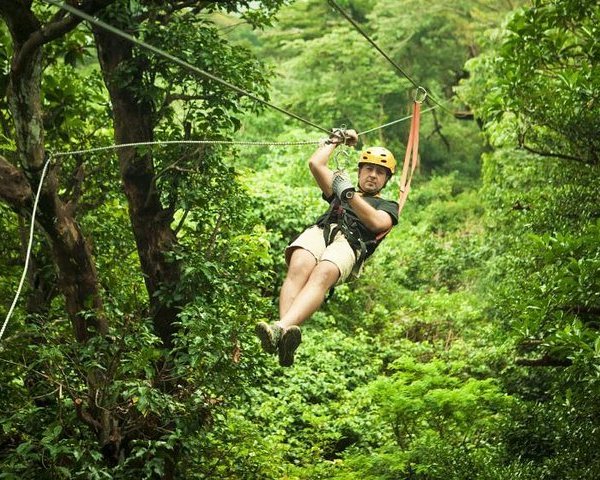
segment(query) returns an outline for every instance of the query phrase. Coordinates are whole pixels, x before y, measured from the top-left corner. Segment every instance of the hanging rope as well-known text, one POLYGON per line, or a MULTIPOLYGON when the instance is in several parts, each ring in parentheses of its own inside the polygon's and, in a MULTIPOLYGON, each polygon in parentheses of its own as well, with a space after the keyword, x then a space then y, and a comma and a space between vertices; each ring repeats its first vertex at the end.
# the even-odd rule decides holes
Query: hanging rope
POLYGON ((169 60, 177 64, 191 72, 218 83, 240 94, 280 112, 288 116, 329 134, 329 130, 322 127, 289 111, 275 105, 235 85, 170 54, 161 49, 140 40, 115 27, 95 18, 88 14, 70 5, 54 0, 44 0, 44 1, 70 13, 130 42, 133 44, 152 52, 169 60))
POLYGON ((33 238, 34 232, 36 211, 44 180, 52 156, 48 156, 41 173, 36 195, 35 198, 31 217, 31 221, 28 244, 26 254, 24 269, 19 283, 18 288, 10 308, 0 331, 0 340, 1 340, 10 318, 14 311, 24 283, 29 266, 29 262, 33 243, 33 238))

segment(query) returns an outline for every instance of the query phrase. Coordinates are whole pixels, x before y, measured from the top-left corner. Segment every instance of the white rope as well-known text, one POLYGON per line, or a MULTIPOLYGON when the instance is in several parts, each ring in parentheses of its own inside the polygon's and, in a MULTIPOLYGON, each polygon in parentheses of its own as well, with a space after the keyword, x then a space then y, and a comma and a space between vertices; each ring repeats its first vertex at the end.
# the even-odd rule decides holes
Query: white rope
MULTIPOLYGON (((359 136, 390 126, 407 120, 412 118, 412 114, 408 116, 404 117, 388 123, 370 129, 362 132, 358 133, 359 136)), ((433 106, 421 111, 421 114, 428 112, 436 108, 436 106, 433 106)))
MULTIPOLYGON (((146 146, 183 144, 194 145, 209 145, 213 144, 230 145, 257 146, 291 146, 318 145, 322 144, 325 139, 317 140, 295 141, 271 142, 262 141, 208 140, 181 140, 140 142, 117 144, 86 149, 58 152, 53 153, 53 157, 58 157, 88 153, 92 153, 131 147, 146 146)), ((403 122, 412 118, 412 114, 390 122, 358 133, 356 134, 359 136, 403 122)), ((436 105, 422 111, 421 113, 426 113, 436 108, 436 105)))
POLYGON ((31 222, 28 245, 26 255, 25 264, 18 288, 8 313, 0 331, 0 340, 1 340, 8 323, 14 311, 24 283, 28 270, 32 247, 35 223, 35 219, 37 207, 42 188, 43 182, 52 156, 48 156, 48 157, 42 171, 40 178, 31 216, 31 222))
MULTIPOLYGON (((155 146, 180 144, 197 145, 210 145, 214 144, 227 145, 260 146, 289 146, 320 145, 325 139, 317 140, 295 141, 272 142, 260 141, 211 140, 185 140, 153 141, 116 144, 93 148, 59 152, 52 153, 54 158, 58 157, 112 150, 123 148, 145 146, 155 146)), ((404 117, 382 125, 357 133, 358 137, 359 136, 411 119, 412 115, 404 117)), ((420 113, 425 113, 436 108, 435 106, 424 110, 420 113)))
POLYGON ((107 146, 71 151, 57 152, 52 155, 55 157, 60 157, 64 156, 88 153, 93 153, 101 151, 114 150, 122 148, 144 146, 183 144, 199 145, 212 144, 237 145, 254 146, 283 146, 306 145, 317 145, 321 140, 277 142, 251 141, 236 141, 214 140, 173 140, 171 141, 155 141, 115 144, 107 146))

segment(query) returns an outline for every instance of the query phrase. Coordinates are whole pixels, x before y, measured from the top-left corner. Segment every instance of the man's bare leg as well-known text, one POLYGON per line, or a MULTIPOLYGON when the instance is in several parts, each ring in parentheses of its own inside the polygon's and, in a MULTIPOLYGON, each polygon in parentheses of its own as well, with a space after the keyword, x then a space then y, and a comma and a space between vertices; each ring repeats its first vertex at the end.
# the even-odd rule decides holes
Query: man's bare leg
MULTIPOLYGON (((287 274, 281 288, 279 303, 280 318, 282 318, 287 312, 300 292, 306 284, 317 264, 317 262, 313 254, 302 248, 296 248, 291 253, 287 274)), ((270 325, 266 322, 260 322, 255 326, 255 331, 261 342, 263 350, 269 353, 276 353, 279 347, 280 339, 285 330, 278 325, 270 325)))
POLYGON ((294 251, 290 260, 290 267, 280 295, 280 310, 283 314, 275 325, 269 325, 265 322, 258 323, 255 329, 264 350, 270 353, 278 353, 280 365, 285 367, 293 365, 294 360, 294 354, 301 341, 301 332, 298 326, 311 316, 323 303, 326 293, 337 281, 340 275, 340 271, 336 265, 328 261, 323 261, 314 266, 314 256, 305 250, 299 249, 294 251))
POLYGON ((290 308, 298 294, 306 284, 311 274, 317 265, 315 257, 309 252, 302 248, 297 248, 292 252, 286 277, 282 285, 279 300, 279 312, 280 318, 284 317, 290 308))
POLYGON ((288 309, 276 324, 285 330, 291 326, 301 324, 313 314, 322 304, 325 298, 326 293, 338 280, 340 272, 336 265, 328 261, 322 261, 313 269, 308 279, 292 301, 288 309))

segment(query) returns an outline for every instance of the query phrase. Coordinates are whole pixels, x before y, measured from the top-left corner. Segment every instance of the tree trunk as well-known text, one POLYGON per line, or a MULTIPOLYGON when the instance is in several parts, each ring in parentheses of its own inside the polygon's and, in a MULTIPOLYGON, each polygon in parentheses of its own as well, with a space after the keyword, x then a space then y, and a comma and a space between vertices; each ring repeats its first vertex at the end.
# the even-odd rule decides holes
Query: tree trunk
MULTIPOLYGON (((102 312, 102 301, 99 293, 97 275, 90 248, 74 218, 70 215, 58 195, 58 180, 55 169, 50 168, 45 179, 39 202, 39 212, 36 219, 43 227, 50 240, 53 256, 58 272, 60 289, 65 298, 67 311, 72 322, 76 339, 84 343, 90 336, 89 328, 103 335, 109 329, 102 312), (82 315, 87 309, 88 315, 82 315)), ((29 183, 17 169, 11 170, 5 163, 5 167, 15 182, 12 186, 5 185, 0 188, 8 190, 12 188, 29 188, 29 195, 39 181, 45 161, 44 133, 41 110, 41 88, 42 54, 41 45, 31 46, 31 39, 40 26, 34 16, 24 16, 20 23, 14 19, 10 26, 17 29, 24 40, 21 44, 19 36, 13 35, 14 49, 7 96, 15 128, 18 157, 29 179, 29 183), (25 35, 28 29, 31 34, 25 35)), ((19 212, 31 206, 33 200, 22 192, 15 197, 21 199, 21 205, 10 205, 19 212)), ((7 199, 8 194, 0 195, 7 199)))
MULTIPOLYGON (((161 289, 174 289, 180 281, 180 267, 178 262, 167 258, 166 254, 171 252, 177 240, 171 225, 173 220, 172 212, 163 207, 154 181, 155 171, 151 153, 141 153, 135 148, 120 148, 118 152, 121 177, 129 208, 129 214, 148 293, 155 331, 167 347, 172 345, 171 339, 180 306, 172 302, 167 303, 156 294, 161 289)), ((141 77, 143 72, 128 75, 128 82, 118 79, 119 70, 127 64, 130 68, 133 63, 132 47, 129 42, 96 28, 95 35, 99 59, 105 81, 109 91, 113 110, 115 137, 116 144, 153 141, 154 110, 150 102, 138 98, 134 92, 143 89, 141 77)))
MULTIPOLYGON (((17 149, 17 160, 21 165, 22 169, 0 156, 0 199, 24 217, 30 216, 34 201, 33 197, 41 180, 41 173, 46 162, 41 98, 42 56, 42 45, 76 26, 75 22, 61 18, 42 27, 31 10, 29 2, 13 1, 1 1, 0 6, 0 15, 5 19, 11 34, 13 51, 7 96, 10 111, 14 125, 17 149)), ((35 220, 42 227, 48 238, 52 259, 57 271, 59 288, 65 299, 66 311, 71 321, 76 340, 84 344, 94 335, 105 335, 108 331, 108 323, 104 314, 97 273, 91 249, 73 215, 74 209, 69 208, 59 197, 59 180, 56 169, 50 167, 43 182, 35 220)), ((114 421, 106 421, 107 411, 96 404, 97 393, 103 384, 102 372, 95 368, 87 372, 88 408, 78 407, 90 421, 102 444, 108 441, 114 429, 114 421)))

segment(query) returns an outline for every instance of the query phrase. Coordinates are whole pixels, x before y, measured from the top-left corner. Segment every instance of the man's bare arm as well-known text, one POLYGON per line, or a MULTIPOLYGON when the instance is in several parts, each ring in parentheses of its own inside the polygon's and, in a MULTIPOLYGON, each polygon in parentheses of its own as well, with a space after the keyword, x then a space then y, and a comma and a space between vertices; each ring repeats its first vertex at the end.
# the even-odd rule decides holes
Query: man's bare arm
POLYGON ((348 202, 354 212, 368 229, 375 233, 379 233, 390 229, 393 225, 391 215, 384 211, 376 209, 368 203, 359 195, 354 195, 354 197, 348 202))
POLYGON ((331 196, 333 192, 332 188, 333 172, 328 166, 328 160, 335 149, 337 144, 330 144, 320 145, 318 149, 313 154, 309 160, 309 168, 318 185, 327 198, 331 196))
POLYGON ((332 134, 328 143, 319 146, 309 160, 309 168, 318 185, 327 198, 333 194, 332 186, 333 178, 333 171, 328 167, 328 162, 337 145, 344 143, 349 146, 354 146, 358 141, 358 136, 355 130, 348 130, 343 133, 344 137, 340 136, 342 132, 332 134))

